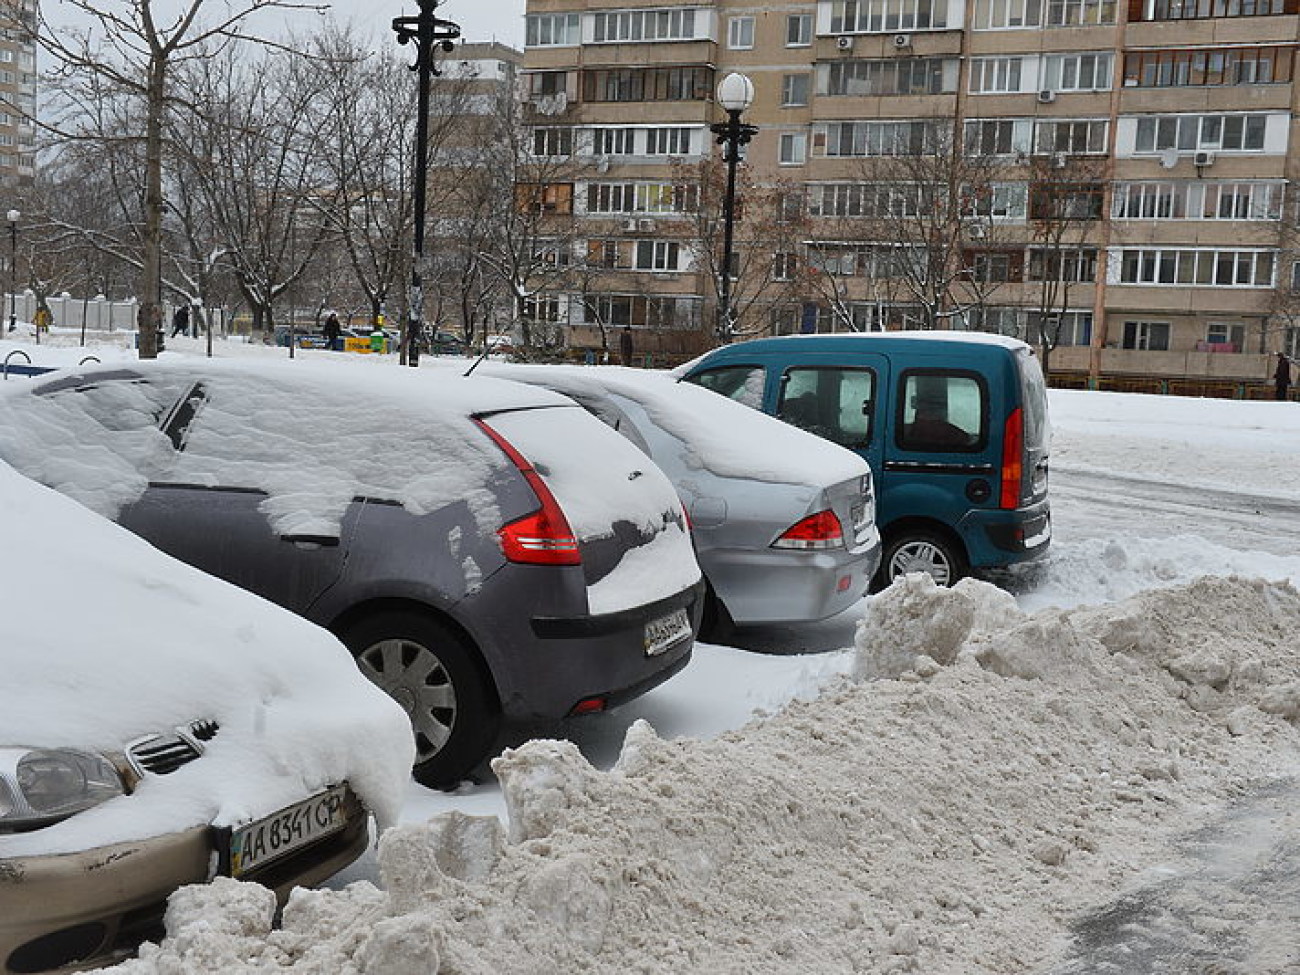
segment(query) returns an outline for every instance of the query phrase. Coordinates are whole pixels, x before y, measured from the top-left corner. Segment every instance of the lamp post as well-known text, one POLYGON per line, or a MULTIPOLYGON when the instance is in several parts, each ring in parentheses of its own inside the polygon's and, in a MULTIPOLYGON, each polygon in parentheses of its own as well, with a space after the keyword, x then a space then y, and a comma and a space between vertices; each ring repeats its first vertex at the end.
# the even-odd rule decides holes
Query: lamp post
POLYGON ((417 0, 419 15, 395 18, 391 23, 400 45, 416 40, 416 58, 410 69, 418 72, 418 113, 416 133, 413 201, 414 209, 414 231, 408 319, 405 338, 408 366, 418 366, 423 304, 422 281, 428 150, 428 123, 431 76, 438 73, 432 61, 437 46, 448 52, 454 48, 453 41, 462 33, 459 25, 433 15, 440 0, 417 0))
MULTIPOLYGON (((8 331, 12 332, 16 330, 16 262, 17 240, 17 223, 21 216, 20 212, 16 209, 10 209, 7 214, 9 225, 11 249, 9 275, 9 287, 11 298, 8 331)), ((36 337, 39 343, 39 331, 36 337)))
POLYGON ((747 145, 758 130, 756 126, 741 122, 741 114, 753 103, 754 89, 752 81, 745 75, 733 72, 724 77, 718 84, 716 93, 717 103, 728 113, 727 121, 711 124, 710 129, 717 137, 717 143, 724 147, 724 160, 727 165, 726 189, 723 203, 724 239, 721 278, 719 284, 719 299, 717 333, 721 342, 729 344, 733 337, 734 314, 731 302, 731 275, 733 259, 734 214, 736 171, 742 146, 747 145))

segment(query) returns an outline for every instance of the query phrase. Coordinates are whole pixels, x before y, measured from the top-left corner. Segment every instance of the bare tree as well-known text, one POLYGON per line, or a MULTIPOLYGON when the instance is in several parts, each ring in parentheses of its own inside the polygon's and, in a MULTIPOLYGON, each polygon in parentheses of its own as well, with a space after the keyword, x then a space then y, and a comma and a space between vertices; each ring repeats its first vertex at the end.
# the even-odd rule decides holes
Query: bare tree
POLYGON ((176 84, 176 68, 185 61, 206 57, 238 41, 259 40, 243 33, 255 13, 272 9, 325 9, 320 6, 277 0, 251 0, 218 6, 201 0, 188 0, 164 13, 156 0, 64 0, 63 5, 78 12, 92 26, 82 29, 54 29, 41 14, 34 26, 34 40, 57 62, 51 82, 60 99, 61 111, 44 121, 47 129, 62 137, 102 142, 128 139, 141 145, 142 191, 137 203, 140 218, 134 229, 140 251, 139 312, 140 357, 151 358, 157 354, 157 336, 161 326, 161 277, 164 210, 163 176, 166 115, 184 99, 184 89, 176 84), (93 108, 107 100, 123 107, 116 114, 131 125, 107 131, 86 124, 101 116, 93 108), (203 13, 217 10, 212 20, 204 20, 203 13))

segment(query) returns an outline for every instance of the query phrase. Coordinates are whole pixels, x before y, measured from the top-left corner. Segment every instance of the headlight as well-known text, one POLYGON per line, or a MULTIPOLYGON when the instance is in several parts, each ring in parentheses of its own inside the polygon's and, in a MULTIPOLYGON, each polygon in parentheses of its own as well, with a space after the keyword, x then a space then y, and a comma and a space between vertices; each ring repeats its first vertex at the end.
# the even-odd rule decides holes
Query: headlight
POLYGON ((71 749, 42 749, 38 750, 0 749, 0 830, 19 830, 35 828, 61 820, 124 793, 125 785, 117 768, 107 757, 95 753, 71 749))

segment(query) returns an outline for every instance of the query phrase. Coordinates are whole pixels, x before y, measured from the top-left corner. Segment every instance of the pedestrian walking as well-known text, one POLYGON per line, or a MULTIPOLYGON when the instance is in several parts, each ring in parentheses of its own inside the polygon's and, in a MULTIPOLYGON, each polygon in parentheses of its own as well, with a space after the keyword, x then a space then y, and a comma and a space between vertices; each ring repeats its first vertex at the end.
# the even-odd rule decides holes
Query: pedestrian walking
POLYGON ((341 328, 339 320, 336 313, 332 311, 328 314, 323 326, 323 335, 326 349, 332 350, 336 349, 341 332, 341 328))
POLYGON ((189 308, 187 304, 183 304, 177 308, 173 316, 171 337, 175 337, 178 334, 182 334, 188 337, 189 333, 189 308))
POLYGON ((628 366, 632 365, 634 353, 634 340, 629 326, 624 326, 619 338, 619 346, 621 359, 623 366, 628 366))
POLYGON ((1289 388, 1291 384, 1290 361, 1284 353, 1278 351, 1276 368, 1274 374, 1275 398, 1280 401, 1288 399, 1289 388))

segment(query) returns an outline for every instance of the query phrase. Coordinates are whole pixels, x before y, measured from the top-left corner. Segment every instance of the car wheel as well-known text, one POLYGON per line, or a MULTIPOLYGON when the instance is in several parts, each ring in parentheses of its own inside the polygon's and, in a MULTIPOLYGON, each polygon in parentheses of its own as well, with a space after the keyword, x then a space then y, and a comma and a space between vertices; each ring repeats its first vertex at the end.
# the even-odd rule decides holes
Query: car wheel
POLYGON ((904 574, 918 572, 930 575, 939 586, 948 586, 954 584, 967 574, 968 570, 963 552, 955 542, 938 532, 922 530, 902 532, 888 541, 880 570, 880 582, 882 589, 904 574))
POLYGON ((476 651, 452 629, 428 616, 414 612, 390 612, 368 617, 349 627, 340 636, 353 654, 362 673, 401 705, 410 718, 417 748, 413 774, 418 782, 432 788, 452 788, 486 756, 494 741, 500 721, 498 700, 476 651))
POLYGON ((731 615, 710 584, 708 584, 704 598, 704 607, 699 629, 698 638, 704 642, 725 645, 734 637, 736 626, 731 615))

